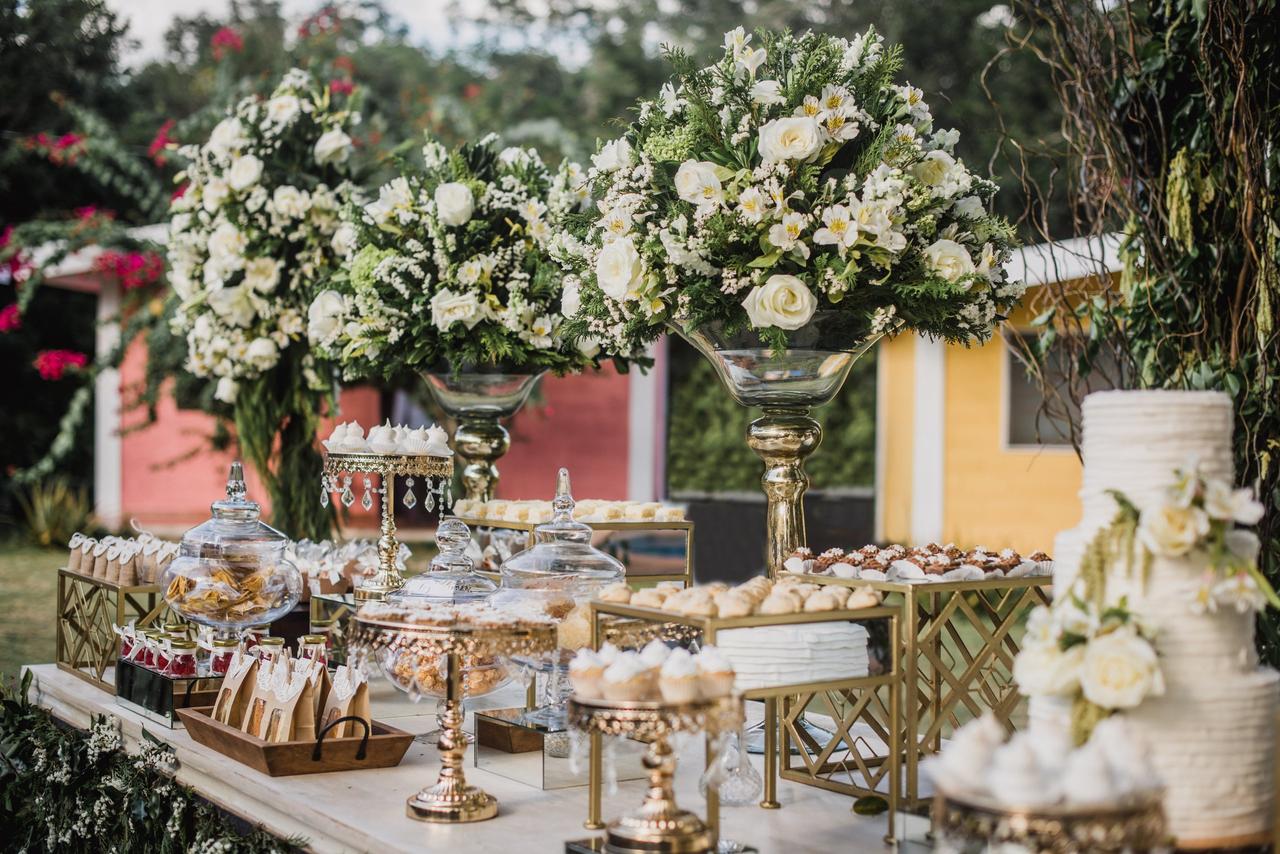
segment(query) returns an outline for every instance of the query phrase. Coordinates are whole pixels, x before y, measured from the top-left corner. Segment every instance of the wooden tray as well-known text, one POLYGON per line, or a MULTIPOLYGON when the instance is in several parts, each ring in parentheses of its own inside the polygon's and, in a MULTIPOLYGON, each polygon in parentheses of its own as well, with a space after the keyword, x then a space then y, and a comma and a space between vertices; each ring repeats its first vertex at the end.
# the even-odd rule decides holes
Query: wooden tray
POLYGON ((300 741, 269 743, 211 718, 212 706, 193 708, 180 708, 177 712, 194 741, 272 777, 390 767, 398 766, 413 740, 413 735, 377 721, 372 722, 372 731, 358 737, 326 738, 327 731, 335 725, 347 720, 360 721, 354 717, 341 718, 325 727, 315 741, 300 741))

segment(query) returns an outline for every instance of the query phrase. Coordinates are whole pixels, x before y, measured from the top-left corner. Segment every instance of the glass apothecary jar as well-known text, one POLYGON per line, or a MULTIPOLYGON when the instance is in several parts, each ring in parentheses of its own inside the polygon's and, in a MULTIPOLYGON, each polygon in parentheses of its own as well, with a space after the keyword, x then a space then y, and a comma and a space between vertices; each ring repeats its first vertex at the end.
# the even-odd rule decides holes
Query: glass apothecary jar
POLYGON ((284 555, 289 540, 280 532, 262 522, 260 506, 247 498, 242 466, 237 462, 231 464, 225 499, 212 504, 212 518, 185 533, 177 556, 168 566, 162 578, 167 603, 182 617, 229 635, 250 627, 268 624, 290 611, 300 599, 302 581, 299 571, 284 555))

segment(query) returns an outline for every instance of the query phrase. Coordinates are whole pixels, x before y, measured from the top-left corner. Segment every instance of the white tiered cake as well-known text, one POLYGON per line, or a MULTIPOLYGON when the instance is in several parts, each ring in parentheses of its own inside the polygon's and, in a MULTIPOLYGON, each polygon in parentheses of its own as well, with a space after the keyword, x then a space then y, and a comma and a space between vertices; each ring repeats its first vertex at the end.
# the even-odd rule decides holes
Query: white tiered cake
MULTIPOLYGON (((1145 580, 1141 571, 1114 566, 1107 575, 1108 600, 1127 594, 1130 608, 1159 628, 1156 643, 1166 687, 1163 696, 1149 697, 1125 716, 1147 743, 1153 764, 1167 787, 1166 811, 1170 827, 1182 846, 1258 837, 1270 831, 1274 798, 1275 730, 1280 673, 1259 667, 1254 645, 1254 612, 1223 608, 1216 613, 1193 614, 1190 606, 1206 565, 1203 555, 1184 558, 1155 557, 1145 580)), ((1232 481, 1232 406, 1229 396, 1214 392, 1128 391, 1093 393, 1084 402, 1082 521, 1055 540, 1055 596, 1066 595, 1079 569, 1085 547, 1114 516, 1117 506, 1106 490, 1118 490, 1140 508, 1159 502, 1174 483, 1174 471, 1197 460, 1205 476, 1232 481)), ((1031 733, 1053 740, 1068 723, 1069 711, 1059 699, 1035 696, 1031 710, 1031 733)))

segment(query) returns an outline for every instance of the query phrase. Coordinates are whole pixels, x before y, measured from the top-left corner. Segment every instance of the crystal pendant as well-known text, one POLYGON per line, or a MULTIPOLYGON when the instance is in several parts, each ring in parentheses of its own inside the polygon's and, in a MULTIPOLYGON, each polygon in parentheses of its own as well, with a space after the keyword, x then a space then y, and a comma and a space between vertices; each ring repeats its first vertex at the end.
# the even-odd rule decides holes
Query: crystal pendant
POLYGON ((370 477, 366 476, 363 481, 364 491, 361 501, 362 508, 366 511, 370 511, 373 506, 373 501, 371 493, 372 486, 370 477))
POLYGON ((326 483, 322 485, 322 489, 320 499, 321 506, 327 509, 330 503, 330 498, 326 483))
POLYGON ((435 506, 435 494, 429 478, 428 481, 425 493, 424 506, 426 511, 429 512, 433 511, 435 506))
POLYGON ((417 505, 417 500, 412 490, 415 484, 414 478, 408 477, 405 482, 405 492, 402 501, 403 506, 407 509, 412 509, 417 505))
POLYGON ((348 508, 354 503, 355 499, 354 494, 351 488, 352 478, 349 474, 344 479, 342 491, 340 499, 344 507, 348 508))

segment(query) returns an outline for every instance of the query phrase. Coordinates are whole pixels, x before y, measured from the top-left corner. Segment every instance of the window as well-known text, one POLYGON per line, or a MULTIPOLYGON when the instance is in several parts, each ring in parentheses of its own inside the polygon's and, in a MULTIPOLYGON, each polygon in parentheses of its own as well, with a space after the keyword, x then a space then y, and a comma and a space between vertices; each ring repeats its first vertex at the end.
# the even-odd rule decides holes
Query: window
MULTIPOLYGON (((1063 400, 1067 413, 1046 414, 1041 407, 1043 398, 1039 382, 1028 374, 1025 366, 1019 357, 1019 344, 1011 339, 1017 335, 1025 345, 1035 340, 1038 334, 1031 332, 1006 332, 1005 352, 1006 366, 1006 445, 1013 447, 1070 446, 1070 422, 1079 423, 1079 408, 1067 398, 1063 400)), ((1051 347, 1045 361, 1046 378, 1056 387, 1064 387, 1067 381, 1064 361, 1071 357, 1061 337, 1051 347)), ((1093 376, 1099 377, 1098 388, 1108 387, 1100 378, 1111 373, 1104 371, 1093 376)))

